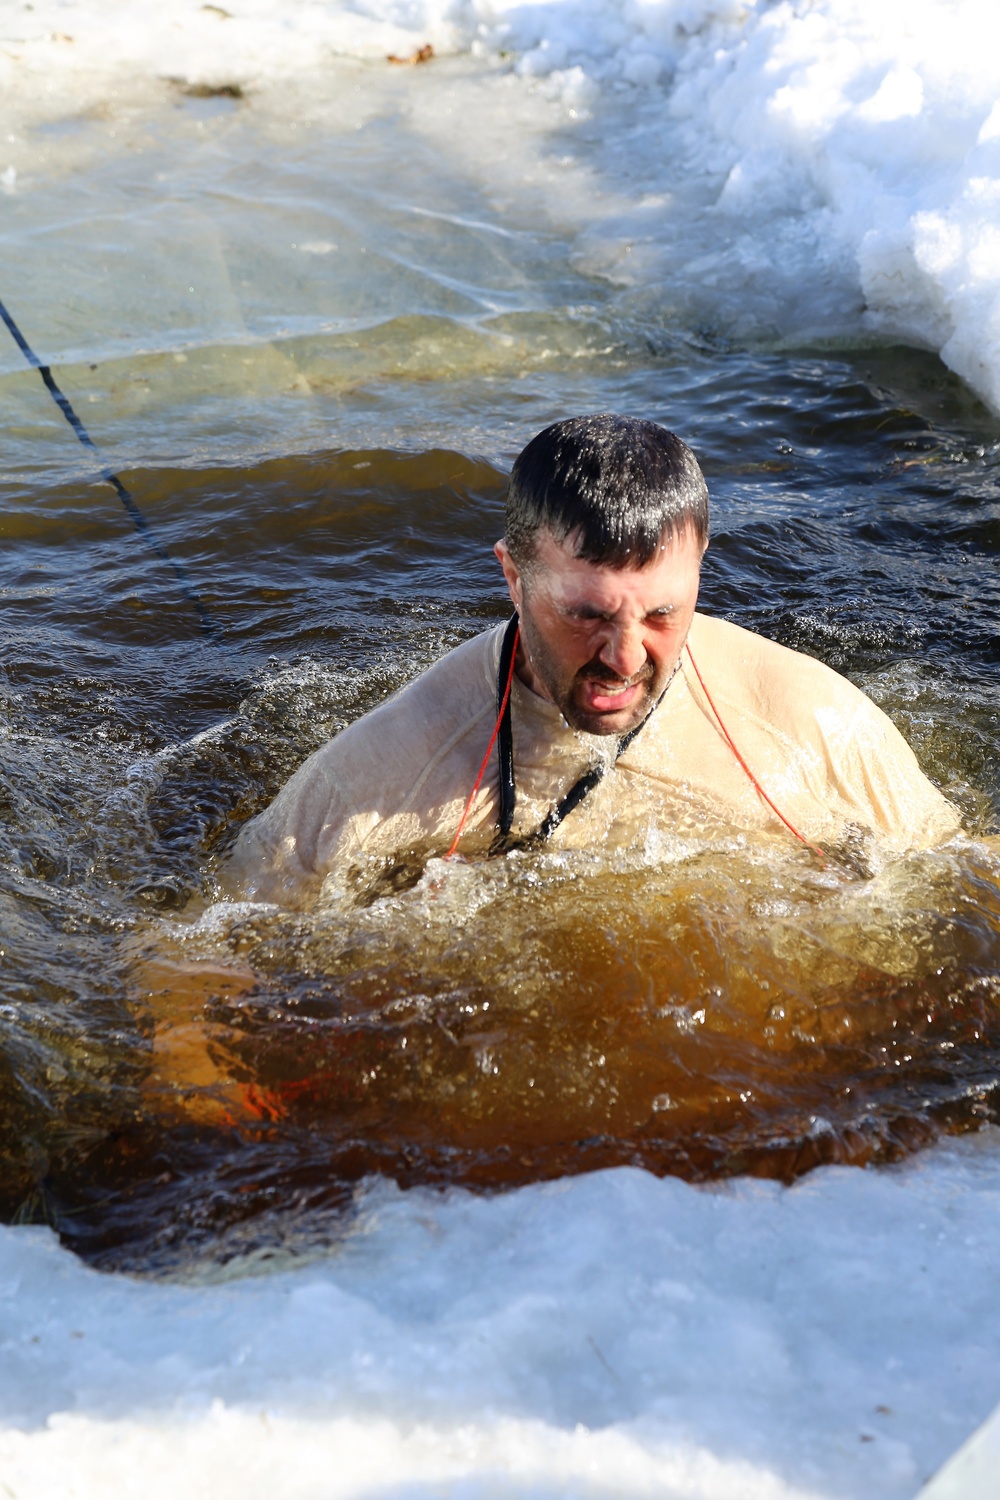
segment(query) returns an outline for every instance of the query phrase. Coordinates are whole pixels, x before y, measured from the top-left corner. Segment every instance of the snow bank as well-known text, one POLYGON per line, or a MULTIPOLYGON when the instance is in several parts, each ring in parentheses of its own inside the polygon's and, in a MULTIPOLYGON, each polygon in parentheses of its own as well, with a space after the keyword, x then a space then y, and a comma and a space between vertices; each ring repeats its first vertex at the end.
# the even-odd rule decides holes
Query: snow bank
MULTIPOLYGON (((713 187, 701 235, 706 254, 671 269, 716 290, 744 313, 729 320, 733 333, 755 336, 766 318, 787 339, 827 333, 846 320, 882 337, 932 348, 996 411, 1000 411, 1000 80, 995 61, 1000 19, 992 0, 801 0, 797 3, 636 0, 626 5, 585 2, 509 7, 488 32, 491 46, 504 42, 521 53, 515 70, 526 76, 580 74, 601 85, 628 83, 660 95, 666 122, 681 127, 685 173, 713 187)), ((653 187, 661 174, 655 133, 644 142, 653 187)), ((665 239, 672 227, 665 216, 657 227, 665 239)))
POLYGON ((1000 1310, 995 1294, 994 1249, 1000 1229, 1000 1131, 938 1147, 896 1171, 820 1170, 788 1190, 747 1180, 703 1189, 623 1169, 486 1198, 371 1186, 350 1236, 324 1260, 200 1286, 141 1282, 86 1270, 43 1229, 14 1227, 0 1234, 3 1338, 0 1366, 0 1472, 9 1492, 34 1499, 138 1494, 242 1500, 370 1495, 651 1496, 693 1500, 800 1500, 864 1495, 866 1500, 907 1500, 985 1414, 997 1389, 1000 1310))
POLYGON ((717 161, 727 175, 716 205, 719 216, 732 216, 749 239, 748 256, 767 256, 768 236, 793 252, 799 275, 822 279, 826 268, 842 258, 858 276, 866 327, 882 336, 932 348, 994 408, 1000 411, 1000 79, 994 62, 1000 24, 996 8, 983 0, 827 1, 813 5, 759 7, 738 38, 725 48, 693 47, 684 58, 668 105, 702 141, 701 160, 707 172, 717 161))

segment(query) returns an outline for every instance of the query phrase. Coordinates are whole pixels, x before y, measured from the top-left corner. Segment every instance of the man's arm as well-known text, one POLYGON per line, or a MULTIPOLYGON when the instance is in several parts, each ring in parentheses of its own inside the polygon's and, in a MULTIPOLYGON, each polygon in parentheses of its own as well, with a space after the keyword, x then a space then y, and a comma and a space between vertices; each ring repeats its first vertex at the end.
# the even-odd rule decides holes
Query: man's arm
POLYGON ((275 903, 284 907, 302 908, 315 898, 329 869, 359 853, 366 824, 376 821, 359 814, 349 796, 355 777, 339 736, 310 756, 288 781, 271 804, 244 827, 220 875, 226 893, 238 899, 275 903))
POLYGON ((860 692, 850 734, 842 751, 840 765, 833 770, 843 802, 857 804, 860 822, 866 810, 876 836, 900 850, 931 847, 943 842, 962 830, 958 812, 923 772, 911 747, 885 713, 860 692))
POLYGON ((256 1118, 246 1099, 246 1087, 219 1066, 212 1042, 212 1028, 204 1013, 209 1001, 236 998, 250 993, 259 983, 253 972, 238 965, 182 962, 156 956, 142 958, 133 969, 133 999, 147 1009, 154 1026, 150 1070, 142 1086, 143 1104, 150 1113, 163 1120, 177 1119, 227 1128, 256 1118))

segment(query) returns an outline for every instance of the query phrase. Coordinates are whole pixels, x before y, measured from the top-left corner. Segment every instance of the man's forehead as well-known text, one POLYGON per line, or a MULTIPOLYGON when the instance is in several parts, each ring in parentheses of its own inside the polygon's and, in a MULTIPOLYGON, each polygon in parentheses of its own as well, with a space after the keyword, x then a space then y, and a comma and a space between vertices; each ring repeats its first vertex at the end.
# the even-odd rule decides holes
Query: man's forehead
POLYGON ((559 539, 547 526, 539 528, 535 540, 533 564, 550 572, 570 577, 631 581, 675 567, 699 566, 705 548, 693 527, 685 526, 677 530, 663 533, 658 551, 647 561, 625 566, 593 562, 579 555, 580 533, 574 531, 559 539))

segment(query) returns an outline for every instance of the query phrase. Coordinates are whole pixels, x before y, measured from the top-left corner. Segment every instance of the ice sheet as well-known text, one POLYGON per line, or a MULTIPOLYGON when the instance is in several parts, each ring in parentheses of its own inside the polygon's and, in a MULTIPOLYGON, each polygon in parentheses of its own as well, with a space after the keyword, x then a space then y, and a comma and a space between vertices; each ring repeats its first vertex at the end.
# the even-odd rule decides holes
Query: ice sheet
POLYGON ((821 1169, 790 1188, 748 1180, 701 1188, 623 1168, 490 1198, 369 1186, 348 1239, 312 1263, 197 1284, 140 1282, 87 1270, 41 1228, 6 1228, 0 1236, 3 1336, 0 1364, 0 1475, 18 1497, 212 1496, 214 1500, 378 1495, 683 1497, 688 1500, 908 1499, 986 1413, 997 1387, 1000 1339, 994 1248, 1000 1227, 1000 1131, 945 1144, 892 1170, 821 1169))
POLYGON ((480 59, 484 84, 458 131, 442 105, 441 148, 496 190, 508 159, 509 189, 530 195, 535 183, 574 261, 630 288, 642 306, 665 307, 695 327, 741 342, 876 336, 933 348, 996 411, 1000 411, 1000 119, 995 60, 999 24, 993 0, 746 0, 559 0, 530 4, 504 0, 301 0, 294 6, 251 0, 216 6, 185 0, 166 8, 145 0, 6 0, 0 7, 0 89, 5 102, 7 160, 0 153, 0 189, 11 199, 29 190, 45 142, 30 134, 41 124, 103 115, 109 124, 104 149, 115 151, 115 109, 153 96, 169 78, 194 87, 238 86, 258 96, 292 87, 336 94, 329 71, 338 58, 383 65, 387 53, 406 58, 423 45, 480 59), (557 105, 569 136, 540 147, 536 119, 539 94, 557 105))

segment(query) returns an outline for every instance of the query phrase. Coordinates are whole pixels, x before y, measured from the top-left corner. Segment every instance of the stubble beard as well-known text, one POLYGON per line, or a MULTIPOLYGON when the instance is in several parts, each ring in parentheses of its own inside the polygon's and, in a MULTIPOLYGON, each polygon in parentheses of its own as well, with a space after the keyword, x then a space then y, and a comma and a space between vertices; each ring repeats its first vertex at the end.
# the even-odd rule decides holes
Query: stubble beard
POLYGON ((527 625, 522 612, 521 625, 522 644, 533 672, 569 726, 578 731, 599 736, 620 736, 627 733, 643 721, 652 709, 658 696, 654 682, 654 668, 650 662, 638 673, 628 679, 622 679, 612 672, 597 658, 593 658, 568 678, 552 660, 544 643, 536 634, 531 623, 527 625), (604 683, 630 685, 642 682, 646 684, 645 690, 627 712, 620 717, 614 711, 593 713, 581 708, 575 699, 576 690, 583 681, 596 680, 604 683))

